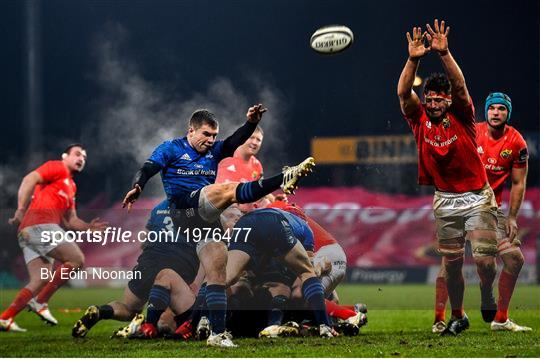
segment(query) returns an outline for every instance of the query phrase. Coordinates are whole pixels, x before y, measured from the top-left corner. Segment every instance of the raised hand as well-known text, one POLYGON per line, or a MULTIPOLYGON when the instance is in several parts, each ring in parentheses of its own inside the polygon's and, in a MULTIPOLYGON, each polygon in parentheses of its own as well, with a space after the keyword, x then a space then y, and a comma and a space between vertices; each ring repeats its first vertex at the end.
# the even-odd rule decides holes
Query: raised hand
POLYGON ((426 24, 427 28, 427 32, 426 36, 428 41, 430 44, 430 48, 440 53, 444 53, 448 51, 448 42, 447 37, 450 30, 449 26, 445 28, 445 22, 443 19, 439 25, 438 19, 434 19, 434 29, 428 24, 426 24))
POLYGON ((413 32, 412 39, 410 34, 408 31, 406 34, 408 42, 408 46, 409 56, 412 58, 421 58, 430 51, 429 47, 425 48, 424 40, 425 32, 423 35, 420 27, 414 27, 413 32))
POLYGON ((262 106, 264 105, 260 104, 259 104, 249 108, 247 113, 246 115, 249 122, 258 123, 262 118, 262 114, 268 110, 262 106))

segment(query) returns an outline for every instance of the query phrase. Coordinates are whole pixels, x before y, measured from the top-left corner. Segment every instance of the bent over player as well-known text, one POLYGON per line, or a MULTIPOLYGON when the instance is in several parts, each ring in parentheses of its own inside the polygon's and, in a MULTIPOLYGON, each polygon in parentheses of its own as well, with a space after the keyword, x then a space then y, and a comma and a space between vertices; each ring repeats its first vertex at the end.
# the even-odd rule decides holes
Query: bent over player
POLYGON ((497 207, 494 194, 488 183, 486 174, 477 151, 475 119, 475 112, 462 72, 449 50, 447 38, 450 28, 445 26, 445 21, 435 20, 433 28, 427 24, 428 31, 423 34, 421 28, 413 28, 413 34, 407 33, 409 57, 400 76, 397 89, 401 110, 413 132, 417 144, 418 158, 419 185, 435 185, 434 212, 437 228, 438 250, 443 256, 443 261, 447 276, 447 285, 452 311, 452 317, 442 334, 456 335, 469 327, 469 321, 463 309, 464 281, 462 272, 465 236, 467 234, 472 246, 473 254, 482 285, 488 285, 496 273, 495 256, 497 252, 496 226, 497 226, 496 214, 497 207), (446 74, 435 74, 426 79, 423 104, 412 88, 414 80, 421 58, 431 51, 437 52, 446 74), (426 38, 430 46, 425 46, 426 38))
POLYGON ((72 177, 84 169, 87 156, 85 149, 81 144, 72 144, 65 149, 61 160, 47 162, 25 176, 18 190, 18 208, 13 217, 9 220, 10 224, 18 225, 18 240, 23 253, 30 279, 27 285, 21 289, 11 304, 0 316, 0 331, 25 331, 14 322, 14 317, 27 306, 47 323, 54 325, 58 323, 49 311, 47 303, 56 290, 68 280, 70 272, 81 268, 84 263, 84 255, 75 243, 62 240, 56 244, 42 240, 42 235, 46 232, 64 233, 61 223, 69 229, 83 231, 89 230, 98 231, 105 229, 107 224, 96 219, 88 223, 78 218, 75 205, 76 185, 72 177), (63 263, 54 272, 51 279, 41 276, 44 270, 52 274, 52 265, 55 259, 63 263))

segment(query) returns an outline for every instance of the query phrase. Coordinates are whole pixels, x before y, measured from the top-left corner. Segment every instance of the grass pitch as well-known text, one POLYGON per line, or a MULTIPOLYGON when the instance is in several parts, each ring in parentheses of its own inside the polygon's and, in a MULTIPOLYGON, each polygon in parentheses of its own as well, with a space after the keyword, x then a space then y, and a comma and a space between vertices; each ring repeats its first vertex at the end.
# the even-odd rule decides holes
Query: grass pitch
MULTIPOLYGON (((465 307, 471 321, 471 328, 457 337, 442 337, 430 333, 433 315, 434 287, 426 285, 343 285, 338 288, 342 303, 364 302, 368 304, 369 323, 357 337, 341 337, 332 339, 308 338, 252 339, 234 339, 239 348, 233 349, 219 349, 207 347, 204 342, 188 342, 164 340, 141 341, 109 339, 111 332, 124 324, 113 320, 99 322, 84 339, 73 339, 70 334, 73 323, 81 316, 88 305, 105 303, 121 296, 122 290, 100 289, 62 289, 51 299, 50 308, 61 324, 54 327, 45 326, 33 313, 22 312, 15 321, 29 331, 25 333, 0 333, 0 357, 7 357, 517 357, 540 357, 540 286, 518 286, 512 300, 510 315, 520 324, 533 327, 533 332, 525 333, 491 332, 488 325, 481 320, 479 309, 479 292, 476 286, 467 286, 465 297, 465 307)), ((16 290, 0 290, 0 308, 5 308, 14 297, 16 290)))

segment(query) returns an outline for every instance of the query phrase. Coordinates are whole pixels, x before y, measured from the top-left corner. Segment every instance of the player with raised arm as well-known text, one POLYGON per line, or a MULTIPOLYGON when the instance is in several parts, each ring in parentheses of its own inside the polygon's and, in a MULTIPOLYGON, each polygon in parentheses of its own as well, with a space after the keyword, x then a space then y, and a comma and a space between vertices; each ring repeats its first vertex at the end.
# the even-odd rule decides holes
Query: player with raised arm
MULTIPOLYGON (((310 172, 314 162, 310 157, 297 166, 284 168, 281 174, 257 181, 241 183, 214 184, 218 164, 223 158, 228 157, 251 136, 266 109, 260 104, 247 109, 247 122, 224 141, 215 141, 219 131, 219 126, 214 114, 206 110, 196 110, 190 118, 187 136, 168 141, 157 147, 138 173, 133 187, 126 195, 123 203, 129 210, 142 191, 147 181, 156 173, 161 172, 164 187, 170 206, 175 212, 173 218, 176 227, 190 230, 203 228, 208 233, 220 228, 219 218, 221 213, 233 203, 250 203, 281 187, 284 192, 291 193, 296 188, 299 178, 310 172)), ((227 260, 227 250, 225 244, 215 238, 205 238, 196 243, 196 251, 205 272, 207 284, 204 288, 212 331, 207 342, 209 346, 234 347, 230 335, 225 330, 225 319, 227 298, 225 292, 225 271, 227 260)))
POLYGON ((48 161, 24 177, 18 192, 18 209, 8 223, 18 226, 18 240, 23 253, 30 279, 27 285, 19 291, 12 303, 0 316, 0 331, 11 331, 16 332, 25 331, 14 322, 14 317, 27 306, 48 324, 54 325, 58 323, 49 311, 47 302, 57 289, 67 282, 70 272, 80 269, 84 264, 84 256, 77 244, 60 239, 58 245, 45 240, 43 234, 47 232, 65 233, 61 224, 72 230, 79 231, 101 231, 108 225, 97 218, 88 223, 78 218, 75 203, 76 187, 73 177, 84 169, 87 157, 86 151, 81 144, 72 144, 65 149, 60 160, 48 161), (44 277, 42 272, 52 273, 52 265, 55 259, 63 263, 54 272, 52 278, 44 277))
POLYGON ((448 39, 450 28, 442 21, 435 20, 433 28, 428 24, 426 33, 422 33, 421 27, 414 27, 412 34, 407 33, 409 56, 399 79, 397 89, 401 110, 413 132, 417 144, 418 158, 419 184, 435 186, 434 207, 437 228, 438 250, 442 255, 447 277, 447 285, 452 311, 452 317, 442 334, 456 335, 469 327, 469 320, 463 309, 464 281, 462 271, 464 251, 465 234, 471 243, 474 258, 482 285, 490 283, 496 272, 495 258, 497 251, 496 229, 497 225, 496 213, 497 207, 493 191, 489 186, 484 168, 477 150, 475 120, 475 112, 462 72, 449 50, 448 39), (431 51, 436 52, 441 60, 445 74, 434 74, 427 79, 424 88, 424 104, 413 90, 413 83, 421 58, 431 51), (430 44, 426 48, 425 39, 430 44))

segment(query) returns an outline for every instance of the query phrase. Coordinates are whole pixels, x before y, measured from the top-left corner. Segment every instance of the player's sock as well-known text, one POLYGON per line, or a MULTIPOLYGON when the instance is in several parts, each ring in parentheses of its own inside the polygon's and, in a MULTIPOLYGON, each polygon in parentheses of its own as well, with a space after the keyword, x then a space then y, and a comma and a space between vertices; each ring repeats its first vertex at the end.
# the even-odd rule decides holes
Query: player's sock
POLYGON ((98 307, 99 313, 99 318, 100 320, 105 319, 112 319, 114 315, 114 311, 113 307, 107 304, 106 305, 102 305, 98 307))
POLYGON ((499 278, 498 287, 499 294, 498 303, 498 309, 494 321, 501 323, 505 323, 508 318, 508 313, 509 303, 513 293, 518 276, 510 274, 503 270, 499 278))
POLYGON ((192 317, 193 311, 193 306, 184 312, 175 316, 174 319, 177 327, 181 325, 185 322, 192 317))
POLYGON ((4 320, 15 317, 19 312, 25 308, 28 302, 32 299, 33 295, 29 289, 25 287, 20 290, 15 298, 9 307, 0 315, 0 319, 4 320))
POLYGON ((197 325, 199 321, 202 316, 205 316, 206 313, 204 313, 206 306, 206 283, 203 283, 200 288, 194 303, 192 307, 193 308, 192 317, 191 319, 195 326, 197 325))
POLYGON ((278 295, 273 297, 271 303, 271 307, 268 318, 268 326, 273 325, 281 325, 282 323, 284 313, 283 312, 286 307, 288 300, 287 296, 282 295, 278 295))
POLYGON ((227 306, 227 297, 225 291, 225 286, 223 285, 211 284, 213 285, 207 285, 206 290, 206 305, 208 309, 209 314, 208 318, 212 327, 212 332, 219 334, 225 331, 226 312, 227 306))
POLYGON ((493 297, 493 282, 495 273, 492 274, 494 275, 488 276, 484 273, 480 271, 478 271, 480 282, 481 303, 483 304, 486 303, 490 303, 494 302, 493 297))
POLYGON ((69 273, 74 270, 74 267, 69 264, 65 263, 56 269, 54 274, 53 279, 46 284, 36 297, 36 301, 41 304, 48 302, 50 298, 55 292, 59 288, 69 280, 69 273))
POLYGON ((357 314, 354 309, 350 309, 349 306, 345 306, 339 305, 334 302, 325 299, 325 303, 326 313, 330 316, 332 316, 344 320, 354 316, 357 314))
POLYGON ((302 286, 302 293, 304 298, 308 303, 314 314, 316 323, 319 325, 322 324, 330 325, 329 319, 325 309, 324 296, 324 291, 323 287, 319 278, 315 277, 311 277, 305 281, 302 286))
POLYGON ((445 322, 446 305, 448 298, 448 293, 446 279, 443 277, 436 277, 436 284, 435 307, 435 323, 440 322, 445 322))
POLYGON ((254 202, 280 188, 283 181, 283 173, 281 173, 272 177, 250 182, 243 183, 239 183, 236 189, 236 199, 238 203, 249 203, 254 202))
MULTIPOLYGON (((462 318, 464 314, 463 306, 464 288, 464 280, 463 275, 461 269, 457 275, 449 280, 447 278, 447 291, 452 309, 452 316, 458 318, 462 318)), ((455 257, 449 258, 444 259, 452 263, 452 265, 458 268, 462 268, 463 260, 463 256, 459 256, 455 257)))
POLYGON ((158 285, 153 285, 150 291, 148 302, 147 311, 147 315, 146 322, 153 324, 156 328, 160 317, 169 305, 170 301, 170 290, 162 286, 158 285))

